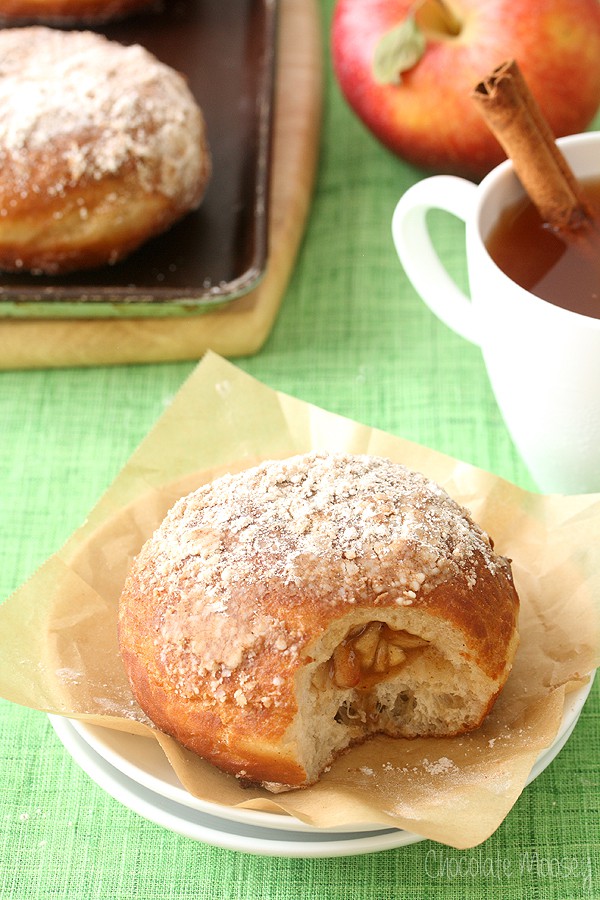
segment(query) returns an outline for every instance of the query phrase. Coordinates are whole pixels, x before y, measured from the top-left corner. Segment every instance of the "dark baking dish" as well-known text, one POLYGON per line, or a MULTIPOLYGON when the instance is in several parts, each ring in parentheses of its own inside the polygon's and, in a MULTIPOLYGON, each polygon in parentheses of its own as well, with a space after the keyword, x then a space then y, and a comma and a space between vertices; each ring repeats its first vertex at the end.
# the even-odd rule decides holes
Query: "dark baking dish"
POLYGON ((255 288, 265 270, 268 252, 268 202, 274 81, 277 3, 273 0, 165 0, 160 8, 96 29, 123 44, 140 43, 166 63, 184 74, 205 116, 213 163, 213 175, 201 207, 164 234, 152 239, 118 265, 55 277, 0 273, 0 315, 6 317, 67 318, 78 317, 182 315, 201 312, 227 303, 255 288))

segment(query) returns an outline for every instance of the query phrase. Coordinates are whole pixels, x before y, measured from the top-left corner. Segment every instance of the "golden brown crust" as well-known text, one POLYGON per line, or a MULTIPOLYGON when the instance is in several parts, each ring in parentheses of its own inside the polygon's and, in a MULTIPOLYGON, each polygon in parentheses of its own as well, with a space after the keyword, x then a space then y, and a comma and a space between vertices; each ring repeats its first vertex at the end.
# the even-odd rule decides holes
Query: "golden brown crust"
POLYGON ((234 721, 235 716, 227 715, 227 704, 221 704, 218 713, 209 706, 203 707, 201 699, 183 701, 156 680, 151 678, 140 654, 123 649, 123 661, 130 680, 135 686, 136 697, 143 708, 152 712, 151 719, 160 730, 175 737, 186 747, 233 776, 253 782, 276 782, 299 786, 305 782, 306 772, 301 766, 282 751, 277 751, 282 726, 285 720, 283 716, 272 717, 263 707, 262 713, 245 716, 243 729, 237 728, 234 721))
POLYGON ((287 738, 299 711, 297 688, 304 669, 323 651, 319 644, 329 632, 339 632, 325 658, 355 622, 390 621, 393 628, 403 615, 415 634, 421 624, 427 638, 441 628, 457 643, 460 664, 477 672, 486 689, 477 719, 445 733, 458 733, 476 726, 491 707, 509 672, 515 650, 518 601, 508 562, 493 552, 489 539, 445 493, 421 476, 377 458, 316 454, 266 466, 218 481, 181 500, 140 554, 125 585, 120 605, 119 632, 124 664, 138 702, 157 726, 224 770, 251 780, 299 786, 308 778, 287 738))
POLYGON ((418 605, 427 610, 429 615, 436 616, 448 623, 452 623, 464 633, 471 636, 471 646, 464 657, 471 660, 493 680, 500 680, 506 667, 506 656, 515 630, 518 610, 518 600, 508 564, 499 566, 492 575, 485 565, 479 560, 476 564, 477 587, 475 591, 463 578, 455 578, 439 586, 430 594, 423 597, 418 605))
POLYGON ((0 30, 0 163, 3 175, 0 185, 0 268, 10 271, 30 271, 54 274, 116 262, 145 241, 164 230, 200 203, 210 174, 210 159, 202 115, 183 78, 138 46, 126 47, 89 32, 62 32, 42 27, 0 30))

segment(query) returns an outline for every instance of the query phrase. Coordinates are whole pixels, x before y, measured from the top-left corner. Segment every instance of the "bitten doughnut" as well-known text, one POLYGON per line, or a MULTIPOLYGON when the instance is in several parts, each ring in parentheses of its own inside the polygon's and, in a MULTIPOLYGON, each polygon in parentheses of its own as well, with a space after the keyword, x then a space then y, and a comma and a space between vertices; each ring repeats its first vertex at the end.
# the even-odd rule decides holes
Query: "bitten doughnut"
POLYGON ((27 22, 32 23, 61 24, 65 25, 101 23, 114 19, 121 18, 151 6, 156 6, 155 0, 0 0, 0 22, 8 24, 27 22))
POLYGON ((214 481, 178 501, 134 562, 120 598, 119 635, 122 658, 136 699, 156 726, 222 770, 275 791, 310 785, 346 747, 379 733, 394 737, 453 736, 479 727, 509 675, 518 640, 518 600, 508 560, 494 552, 491 540, 439 486, 417 473, 377 456, 316 453, 264 464, 214 481))
POLYGON ((90 32, 67 32, 38 26, 0 31, 0 269, 55 274, 117 262, 149 238, 165 230, 202 201, 211 166, 203 116, 183 77, 138 45, 127 47, 90 32))

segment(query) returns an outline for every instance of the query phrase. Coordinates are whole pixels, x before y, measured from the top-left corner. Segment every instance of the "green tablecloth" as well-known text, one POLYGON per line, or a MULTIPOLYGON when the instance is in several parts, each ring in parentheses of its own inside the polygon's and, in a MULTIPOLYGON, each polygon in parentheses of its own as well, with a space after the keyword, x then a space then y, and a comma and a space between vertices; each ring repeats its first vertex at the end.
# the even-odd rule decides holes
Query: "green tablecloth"
MULTIPOLYGON (((423 897, 600 898, 600 685, 596 683, 574 734, 558 758, 523 794, 501 828, 476 850, 455 851, 427 841, 381 853, 334 859, 278 859, 222 850, 177 835, 141 818, 104 793, 67 755, 44 715, 0 700, 0 898, 26 898, 226 898, 350 900, 423 897)), ((390 219, 398 195, 422 174, 391 156, 371 138, 343 104, 327 65, 326 99, 320 168, 312 212, 298 263, 271 337, 258 355, 235 363, 270 386, 356 420, 427 445, 531 488, 531 482, 511 443, 491 393, 479 351, 443 327, 420 302, 401 271, 390 237, 390 219)), ((0 595, 4 599, 78 526, 189 374, 194 363, 9 373, 0 375, 0 595)), ((435 223, 444 258, 460 283, 465 279, 458 224, 442 219, 435 223)), ((328 29, 332 0, 323 6, 323 30, 328 29)))

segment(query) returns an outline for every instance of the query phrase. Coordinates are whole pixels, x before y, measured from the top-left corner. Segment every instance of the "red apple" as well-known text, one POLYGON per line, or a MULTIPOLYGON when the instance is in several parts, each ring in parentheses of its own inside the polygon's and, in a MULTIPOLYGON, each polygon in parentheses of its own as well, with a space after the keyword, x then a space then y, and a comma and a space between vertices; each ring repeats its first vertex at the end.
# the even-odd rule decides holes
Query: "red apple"
POLYGON ((556 136, 584 131, 600 106, 600 0, 421 0, 337 0, 332 23, 332 57, 335 75, 350 106, 379 140, 393 152, 417 166, 431 170, 463 175, 477 180, 504 158, 504 153, 492 135, 471 98, 474 87, 504 61, 515 59, 556 136), (395 54, 405 54, 399 63, 395 54))

